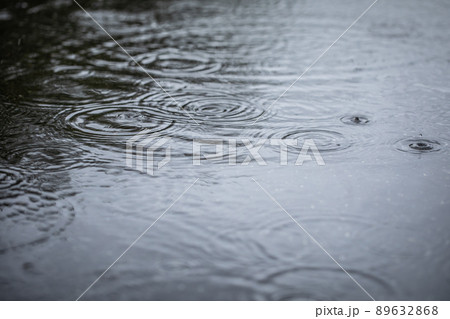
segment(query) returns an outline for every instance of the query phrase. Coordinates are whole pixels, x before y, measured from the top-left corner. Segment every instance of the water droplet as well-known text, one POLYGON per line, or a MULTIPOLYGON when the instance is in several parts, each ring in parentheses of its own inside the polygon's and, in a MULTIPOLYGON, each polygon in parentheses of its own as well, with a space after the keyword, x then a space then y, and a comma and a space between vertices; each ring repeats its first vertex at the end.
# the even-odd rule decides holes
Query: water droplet
POLYGON ((432 152, 436 152, 441 150, 441 143, 435 140, 430 139, 418 138, 406 138, 399 141, 395 143, 397 150, 414 154, 418 154, 432 152))
POLYGON ((348 115, 350 116, 345 116, 340 119, 344 124, 355 125, 364 125, 369 124, 370 120, 369 121, 368 117, 361 115, 348 115))

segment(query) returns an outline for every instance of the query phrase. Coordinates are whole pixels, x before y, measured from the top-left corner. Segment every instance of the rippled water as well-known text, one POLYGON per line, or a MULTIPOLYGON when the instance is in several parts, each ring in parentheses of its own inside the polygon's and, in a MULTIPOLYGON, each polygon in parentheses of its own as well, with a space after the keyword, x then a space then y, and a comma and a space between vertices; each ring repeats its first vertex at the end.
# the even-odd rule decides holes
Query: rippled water
MULTIPOLYGON (((1 43, 0 130, 0 299, 75 299, 198 177, 198 181, 82 299, 195 300, 365 300, 369 297, 251 180, 256 179, 376 300, 447 299, 450 295, 450 165, 449 156, 450 130, 450 45, 450 6, 447 1, 380 1, 324 55, 284 96, 272 104, 291 83, 370 5, 370 1, 239 1, 97 1, 84 7, 134 57, 135 63, 72 1, 29 1, 6 1, 0 9, 1 43), (307 161, 303 166, 279 165, 280 147, 265 148, 264 158, 268 165, 229 166, 226 160, 203 160, 199 166, 192 165, 192 139, 231 139, 313 139, 325 162, 323 167, 307 161), (152 176, 126 166, 125 153, 127 139, 145 131, 172 138, 171 162, 152 176)), ((238 158, 245 158, 245 146, 238 144, 238 158)))

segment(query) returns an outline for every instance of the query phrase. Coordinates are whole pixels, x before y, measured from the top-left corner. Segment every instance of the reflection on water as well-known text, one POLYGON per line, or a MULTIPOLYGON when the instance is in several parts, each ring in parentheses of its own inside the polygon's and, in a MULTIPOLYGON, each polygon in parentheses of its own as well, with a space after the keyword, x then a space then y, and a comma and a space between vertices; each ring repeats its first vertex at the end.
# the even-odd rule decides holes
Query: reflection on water
POLYGON ((346 1, 337 5, 330 0, 280 1, 99 1, 82 4, 140 64, 134 62, 70 0, 5 1, 0 10, 1 35, 0 136, 0 299, 76 299, 146 227, 152 223, 197 177, 201 179, 83 298, 87 299, 216 300, 368 299, 366 295, 250 179, 255 177, 325 247, 359 283, 377 299, 447 299, 450 293, 449 178, 449 36, 449 4, 445 1, 380 1, 299 81, 272 107, 272 103, 371 3, 346 1), (314 140, 327 165, 279 166, 279 148, 269 148, 264 156, 269 166, 228 166, 226 161, 202 161, 201 166, 192 166, 193 138, 282 139, 314 140), (125 167, 125 142, 143 130, 172 138, 172 162, 152 176, 125 167), (159 85, 144 73, 141 67, 158 81, 159 85))
POLYGON ((55 180, 56 176, 33 176, 33 172, 18 169, 18 168, 11 169, 2 167, 0 170, 2 192, 0 198, 2 206, 2 213, 1 217, 2 227, 0 253, 4 253, 10 250, 46 241, 64 231, 67 226, 72 222, 75 215, 73 206, 62 198, 58 185, 61 181, 55 180))

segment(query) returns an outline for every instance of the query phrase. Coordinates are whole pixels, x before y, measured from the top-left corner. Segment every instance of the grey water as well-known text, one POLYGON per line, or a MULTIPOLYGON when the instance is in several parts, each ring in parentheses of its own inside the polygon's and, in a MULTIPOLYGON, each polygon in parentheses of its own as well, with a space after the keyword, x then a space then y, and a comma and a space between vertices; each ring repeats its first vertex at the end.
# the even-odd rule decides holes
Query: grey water
POLYGON ((450 1, 379 0, 315 65, 272 106, 274 102, 373 1, 331 0, 192 1, 184 0, 152 1, 78 1, 134 58, 152 79, 71 0, 31 1, 2 1, 0 12, 1 53, 0 64, 0 300, 76 300, 166 209, 170 208, 80 300, 371 300, 366 293, 287 215, 287 211, 375 300, 450 300, 450 290, 450 1), (300 140, 313 139, 326 165, 320 166, 312 160, 301 166, 279 164, 279 149, 266 149, 266 166, 255 164, 229 166, 226 161, 202 160, 200 165, 192 165, 192 140, 196 138, 229 139, 294 138, 300 140), (126 140, 145 130, 172 139, 171 161, 152 176, 126 166, 126 140), (197 181, 175 204, 171 205, 198 177, 197 181), (255 180, 284 208, 272 201, 255 180))

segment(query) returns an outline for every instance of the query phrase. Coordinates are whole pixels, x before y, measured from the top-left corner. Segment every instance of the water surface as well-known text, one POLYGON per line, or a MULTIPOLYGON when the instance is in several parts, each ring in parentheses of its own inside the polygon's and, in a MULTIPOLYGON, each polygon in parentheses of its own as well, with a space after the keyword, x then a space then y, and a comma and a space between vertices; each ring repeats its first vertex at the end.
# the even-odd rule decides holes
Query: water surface
POLYGON ((10 1, 0 9, 1 42, 0 131, 0 299, 74 300, 198 177, 198 181, 82 299, 93 300, 366 300, 370 299, 259 187, 252 179, 256 179, 376 300, 448 300, 450 293, 450 163, 449 159, 450 91, 450 4, 445 1, 379 1, 327 54, 272 107, 268 107, 369 5, 371 1, 230 1, 114 1, 80 2, 163 88, 143 72, 104 32, 71 1, 10 1), (266 165, 228 166, 228 160, 203 160, 199 166, 192 166, 192 139, 314 139, 326 165, 307 162, 303 166, 279 165, 279 147, 265 149, 266 165), (125 141, 144 130, 172 138, 172 161, 152 176, 125 166, 125 141))

